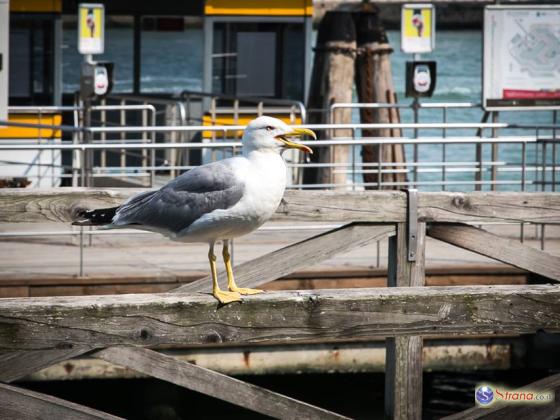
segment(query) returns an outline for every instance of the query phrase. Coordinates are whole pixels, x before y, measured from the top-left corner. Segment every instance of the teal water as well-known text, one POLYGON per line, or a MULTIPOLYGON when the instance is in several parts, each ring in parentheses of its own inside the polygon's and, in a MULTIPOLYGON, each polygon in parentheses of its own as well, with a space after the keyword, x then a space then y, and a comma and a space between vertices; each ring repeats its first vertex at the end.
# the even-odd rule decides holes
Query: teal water
MULTIPOLYGON (((202 90, 203 33, 201 29, 187 29, 183 32, 142 32, 142 57, 141 88, 143 93, 178 93, 184 90, 202 90)), ((478 31, 459 31, 439 30, 437 34, 436 47, 433 53, 422 55, 422 59, 437 61, 438 68, 436 89, 433 97, 421 100, 425 102, 480 102, 482 82, 482 33, 478 31)), ((106 32, 106 53, 94 59, 115 61, 115 92, 130 92, 132 88, 132 30, 128 28, 108 28, 106 32)), ((63 56, 63 69, 64 91, 74 92, 79 86, 79 65, 82 59, 76 48, 76 31, 66 29, 63 34, 64 43, 63 56)), ((389 39, 394 51, 391 57, 394 86, 401 103, 410 103, 410 98, 404 98, 405 75, 405 62, 412 59, 411 55, 400 52, 400 31, 388 31, 389 39)), ((527 124, 551 124, 553 120, 552 112, 547 111, 500 112, 498 121, 527 124)), ((446 160, 458 162, 473 162, 475 158, 475 148, 473 144, 447 145, 445 156, 446 160)), ((510 165, 519 165, 522 160, 521 145, 511 144, 501 144, 498 150, 498 161, 510 165)), ((481 109, 450 109, 447 114, 447 122, 480 122, 483 114, 481 109)), ((443 160, 443 150, 441 145, 419 145, 418 150, 420 162, 435 162, 443 160)), ((442 122, 442 110, 422 109, 419 118, 420 122, 442 122)), ((542 151, 534 144, 527 146, 526 162, 542 161, 542 151)), ((474 180, 474 173, 448 172, 447 179, 453 181, 474 180)), ((441 172, 419 174, 419 182, 435 182, 442 179, 441 172)), ((498 180, 518 182, 521 178, 520 172, 501 172, 498 180)), ((535 129, 523 130, 501 130, 498 135, 535 135, 535 129)), ((477 130, 447 130, 447 136, 475 135, 477 130)), ((419 130, 419 136, 443 136, 442 130, 419 130)), ((403 122, 413 122, 412 111, 402 110, 401 115, 403 122)), ((491 161, 491 146, 483 146, 483 160, 491 161)), ((461 184, 449 188, 455 190, 471 190, 473 185, 461 184)), ((520 185, 500 185, 499 190, 520 190, 520 185)), ((440 190, 440 185, 423 185, 422 190, 440 190)), ((526 180, 540 179, 541 174, 529 172, 526 180)), ((406 146, 407 160, 412 160, 413 146, 406 146)), ((552 162, 552 146, 545 153, 547 162, 552 162)), ((404 136, 413 136, 412 130, 404 130, 404 136)), ((553 134, 550 130, 540 130, 541 135, 553 134)), ((540 186, 528 185, 529 190, 541 189, 540 186)), ((359 122, 358 111, 354 116, 354 121, 359 122)), ((489 137, 492 133, 488 130, 483 133, 489 137)), ((549 172, 547 179, 552 179, 549 172)))

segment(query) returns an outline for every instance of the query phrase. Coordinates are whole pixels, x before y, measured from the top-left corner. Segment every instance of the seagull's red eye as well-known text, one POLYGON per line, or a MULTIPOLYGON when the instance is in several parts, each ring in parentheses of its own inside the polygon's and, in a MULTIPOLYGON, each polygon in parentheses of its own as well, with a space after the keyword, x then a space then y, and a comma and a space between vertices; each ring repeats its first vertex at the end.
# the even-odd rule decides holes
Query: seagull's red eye
POLYGON ((267 131, 271 131, 274 130, 274 127, 270 126, 267 126, 266 129, 267 131))

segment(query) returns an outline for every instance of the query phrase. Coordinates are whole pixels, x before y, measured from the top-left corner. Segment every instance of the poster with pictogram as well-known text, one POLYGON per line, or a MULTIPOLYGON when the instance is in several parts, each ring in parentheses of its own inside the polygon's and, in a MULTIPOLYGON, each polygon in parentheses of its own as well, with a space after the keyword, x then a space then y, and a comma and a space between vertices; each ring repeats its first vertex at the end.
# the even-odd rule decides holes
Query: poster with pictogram
POLYGON ((433 5, 429 4, 406 4, 402 6, 401 21, 401 50, 406 53, 427 53, 432 51, 435 46, 435 15, 433 5))
POLYGON ((79 5, 78 16, 78 51, 82 54, 102 54, 104 51, 104 4, 97 4, 83 3, 79 5))

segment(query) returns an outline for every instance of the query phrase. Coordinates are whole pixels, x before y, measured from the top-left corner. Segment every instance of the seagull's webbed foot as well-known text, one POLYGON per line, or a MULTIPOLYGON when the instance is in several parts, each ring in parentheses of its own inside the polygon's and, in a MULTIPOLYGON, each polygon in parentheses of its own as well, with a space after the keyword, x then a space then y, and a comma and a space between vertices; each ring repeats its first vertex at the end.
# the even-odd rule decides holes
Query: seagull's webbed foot
POLYGON ((247 288, 243 288, 237 287, 237 286, 233 281, 233 284, 229 286, 229 290, 232 292, 237 293, 241 295, 251 295, 255 294, 264 293, 264 290, 258 289, 247 288))
POLYGON ((232 291, 223 291, 219 289, 218 290, 214 290, 212 294, 221 304, 227 304, 232 302, 241 301, 240 293, 232 291))

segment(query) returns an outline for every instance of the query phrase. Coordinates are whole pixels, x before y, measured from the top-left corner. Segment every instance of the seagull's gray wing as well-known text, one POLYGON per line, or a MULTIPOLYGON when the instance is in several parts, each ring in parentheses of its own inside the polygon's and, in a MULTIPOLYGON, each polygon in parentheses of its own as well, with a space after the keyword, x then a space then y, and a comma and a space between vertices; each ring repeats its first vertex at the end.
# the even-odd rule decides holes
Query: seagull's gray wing
POLYGON ((112 226, 140 225, 149 228, 177 233, 186 228, 200 217, 217 209, 228 209, 237 203, 243 195, 244 184, 238 181, 229 160, 215 162, 192 169, 171 181, 159 190, 143 193, 133 197, 117 209, 112 226))

